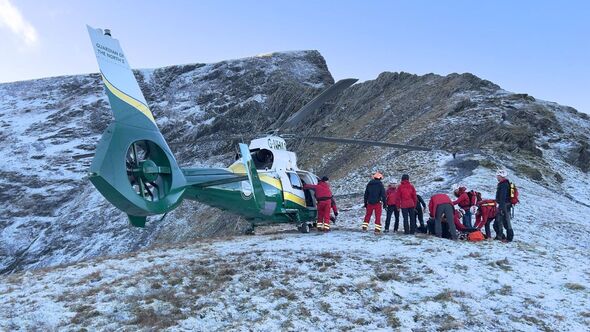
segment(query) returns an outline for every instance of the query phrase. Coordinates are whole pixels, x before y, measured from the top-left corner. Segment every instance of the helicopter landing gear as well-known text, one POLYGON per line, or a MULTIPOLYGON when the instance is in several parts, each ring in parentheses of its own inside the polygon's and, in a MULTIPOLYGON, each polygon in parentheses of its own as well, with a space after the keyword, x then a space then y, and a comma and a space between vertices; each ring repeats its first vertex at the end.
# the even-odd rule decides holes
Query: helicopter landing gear
POLYGON ((298 226, 298 230, 302 233, 309 233, 310 231, 310 226, 306 221, 298 226))
POLYGON ((250 227, 245 230, 245 234, 248 235, 255 235, 255 228, 252 224, 250 227))

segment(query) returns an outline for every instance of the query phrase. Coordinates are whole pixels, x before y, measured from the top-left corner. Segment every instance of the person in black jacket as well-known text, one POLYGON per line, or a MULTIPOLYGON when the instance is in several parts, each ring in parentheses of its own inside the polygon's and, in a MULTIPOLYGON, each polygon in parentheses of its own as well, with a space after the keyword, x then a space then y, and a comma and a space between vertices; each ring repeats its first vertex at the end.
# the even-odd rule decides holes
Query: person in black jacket
POLYGON ((513 239, 513 230, 511 224, 510 216, 511 206, 512 208, 510 197, 510 183, 507 177, 507 171, 502 169, 498 170, 496 175, 498 182, 496 194, 496 201, 498 204, 498 208, 495 221, 494 222, 494 228, 496 232, 495 240, 499 240, 511 242, 513 239), (504 236, 503 231, 504 227, 506 230, 506 236, 504 236))
POLYGON ((423 199, 420 195, 417 195, 416 214, 417 218, 419 221, 420 227, 421 229, 425 229, 424 219, 423 218, 424 210, 426 207, 426 205, 423 199))
POLYGON ((367 184, 364 196, 364 206, 366 210, 364 221, 362 225, 362 230, 366 232, 373 212, 375 213, 375 234, 379 234, 381 231, 381 220, 382 207, 387 205, 386 204, 385 188, 382 182, 383 176, 381 173, 377 172, 373 175, 373 179, 367 184))

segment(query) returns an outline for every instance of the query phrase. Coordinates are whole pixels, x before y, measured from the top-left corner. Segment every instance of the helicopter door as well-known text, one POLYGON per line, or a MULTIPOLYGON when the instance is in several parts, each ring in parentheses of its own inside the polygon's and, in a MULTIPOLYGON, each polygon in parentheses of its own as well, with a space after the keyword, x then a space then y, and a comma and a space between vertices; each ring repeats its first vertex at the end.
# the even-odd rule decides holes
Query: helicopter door
POLYGON ((295 204, 299 206, 305 206, 306 204, 305 195, 303 189, 303 185, 300 178, 298 174, 294 172, 286 172, 280 175, 283 188, 283 193, 285 205, 295 204))
MULTIPOLYGON (((315 201, 313 197, 313 192, 309 189, 305 190, 304 191, 305 199, 307 208, 308 207, 315 207, 316 205, 315 201)), ((302 172, 298 173, 303 184, 303 185, 308 184, 317 184, 314 180, 314 178, 308 174, 306 173, 302 172)))

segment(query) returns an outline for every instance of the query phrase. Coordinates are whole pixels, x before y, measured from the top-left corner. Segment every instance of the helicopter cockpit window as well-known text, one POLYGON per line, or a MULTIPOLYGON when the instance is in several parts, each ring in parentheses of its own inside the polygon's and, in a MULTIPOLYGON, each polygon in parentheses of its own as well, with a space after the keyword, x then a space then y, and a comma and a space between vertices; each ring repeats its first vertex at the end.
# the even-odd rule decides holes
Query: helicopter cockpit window
POLYGON ((296 173, 291 172, 287 172, 291 185, 293 188, 302 190, 303 188, 300 178, 296 173))
POLYGON ((273 154, 270 150, 264 149, 257 149, 259 150, 251 151, 251 155, 254 162, 256 168, 259 169, 271 169, 274 161, 274 158, 273 154))

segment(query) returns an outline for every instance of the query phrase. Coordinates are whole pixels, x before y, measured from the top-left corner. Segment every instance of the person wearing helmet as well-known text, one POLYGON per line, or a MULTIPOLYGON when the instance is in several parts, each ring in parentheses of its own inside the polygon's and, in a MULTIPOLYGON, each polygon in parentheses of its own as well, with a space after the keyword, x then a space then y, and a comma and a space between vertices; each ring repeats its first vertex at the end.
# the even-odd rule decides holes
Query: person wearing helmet
POLYGON ((510 197, 510 183, 506 176, 508 176, 507 171, 503 169, 499 169, 496 174, 496 177, 498 182, 496 194, 496 202, 498 203, 498 207, 494 224, 494 228, 496 231, 496 240, 500 240, 510 242, 513 240, 513 231, 510 218, 510 211, 512 207, 510 197), (503 229, 506 228, 506 236, 504 236, 503 229))
POLYGON ((414 234, 416 230, 416 219, 415 208, 417 204, 417 195, 414 186, 410 183, 408 174, 404 174, 401 179, 401 183, 398 187, 397 204, 396 204, 401 210, 403 218, 404 234, 414 234))
POLYGON ((366 212, 362 226, 362 231, 367 231, 371 217, 374 211, 375 217, 375 234, 379 234, 381 231, 381 220, 382 206, 386 206, 386 198, 384 185, 382 184, 383 175, 377 171, 373 176, 371 181, 367 184, 364 195, 364 207, 366 208, 366 212))

